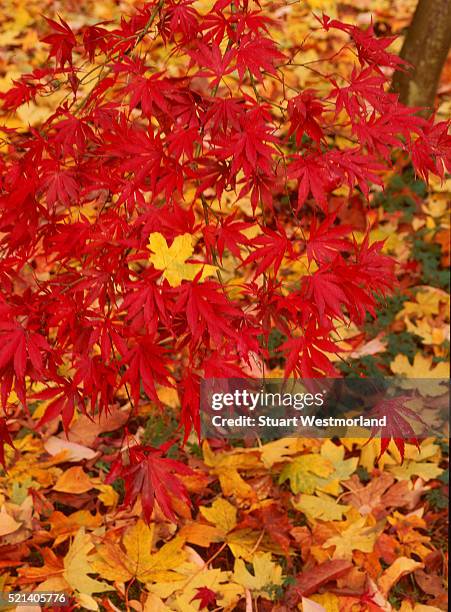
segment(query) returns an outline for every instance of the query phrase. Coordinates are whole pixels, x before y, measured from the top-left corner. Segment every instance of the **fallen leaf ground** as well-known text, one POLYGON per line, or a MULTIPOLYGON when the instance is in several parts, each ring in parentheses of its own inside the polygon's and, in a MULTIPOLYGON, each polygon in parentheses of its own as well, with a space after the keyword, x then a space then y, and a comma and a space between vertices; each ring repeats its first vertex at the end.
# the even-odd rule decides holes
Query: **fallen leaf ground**
MULTIPOLYGON (((30 417, 18 416, 12 423, 16 449, 6 448, 7 472, 0 471, 0 590, 47 590, 68 592, 76 610, 192 611, 202 610, 346 611, 399 609, 405 612, 429 612, 447 609, 448 446, 443 440, 426 439, 419 448, 407 443, 404 463, 393 443, 378 462, 380 441, 284 439, 261 445, 199 445, 192 437, 182 451, 173 446, 169 455, 191 466, 193 474, 181 477, 190 494, 191 506, 178 498, 172 502, 181 520, 172 524, 157 508, 149 527, 143 522, 140 502, 123 509, 124 487, 120 480, 106 485, 112 455, 127 443, 124 425, 132 438, 156 446, 171 439, 177 426, 178 398, 162 388, 163 414, 151 402, 131 416, 126 397, 107 417, 95 422, 82 415, 72 424, 67 439, 55 423, 38 436, 33 427, 46 406, 43 402, 30 406, 30 417)), ((394 295, 362 329, 343 328, 341 336, 348 357, 339 366, 345 374, 358 371, 433 378, 448 377, 449 337, 449 206, 451 182, 434 183, 430 192, 412 173, 406 160, 399 159, 397 173, 388 177, 389 189, 372 197, 373 239, 386 239, 385 251, 397 257, 399 284, 394 295)), ((46 59, 38 39, 43 33, 40 12, 52 17, 61 12, 72 26, 113 18, 134 4, 130 2, 64 2, 10 0, 3 2, 0 20, 0 90, 7 90, 11 79, 46 59)), ((322 9, 365 25, 373 15, 379 31, 398 33, 408 24, 414 6, 412 0, 336 2, 325 0, 288 4, 285 10, 298 12, 283 35, 287 46, 305 38, 313 22, 309 9, 322 9)), ((9 127, 33 125, 49 114, 52 102, 47 106, 26 105, 6 121, 9 127)), ((330 55, 334 39, 313 39, 305 51, 313 60, 330 55)), ((439 115, 449 115, 450 64, 445 69, 439 92, 439 115)), ((306 86, 315 77, 302 67, 296 77, 306 86)), ((364 213, 357 209, 346 211, 356 223, 364 213)))

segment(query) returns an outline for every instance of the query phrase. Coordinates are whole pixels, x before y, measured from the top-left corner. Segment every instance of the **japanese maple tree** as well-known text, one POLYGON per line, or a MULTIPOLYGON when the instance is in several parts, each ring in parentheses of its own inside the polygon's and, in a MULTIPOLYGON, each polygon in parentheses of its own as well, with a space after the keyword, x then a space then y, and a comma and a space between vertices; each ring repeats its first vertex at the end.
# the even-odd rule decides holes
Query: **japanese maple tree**
MULTIPOLYGON (((355 52, 354 66, 347 74, 324 74, 316 64, 318 88, 293 88, 290 73, 302 63, 302 40, 297 50, 280 49, 273 38, 280 4, 245 0, 218 0, 206 13, 192 0, 147 1, 133 16, 124 16, 119 24, 101 23, 74 30, 62 19, 47 19, 49 57, 46 65, 17 79, 1 99, 4 113, 59 91, 59 106, 43 123, 28 130, 3 128, 0 195, 0 381, 1 387, 0 446, 12 443, 7 421, 14 409, 13 392, 25 411, 30 398, 48 401, 37 427, 59 417, 67 431, 76 411, 93 415, 109 410, 119 398, 128 397, 135 409, 141 400, 157 402, 160 385, 177 389, 185 441, 193 427, 199 433, 199 383, 202 377, 248 376, 275 355, 268 348, 269 334, 276 329, 285 337, 276 352, 285 362, 285 374, 305 377, 332 376, 337 374, 327 354, 338 352, 334 332, 337 322, 360 324, 394 285, 393 261, 366 234, 359 240, 352 225, 339 223, 339 208, 370 200, 372 187, 381 188, 383 173, 394 166, 393 151, 406 151, 417 173, 426 180, 431 173, 442 177, 451 163, 448 124, 425 120, 387 91, 391 72, 403 62, 388 50, 391 38, 377 38, 372 28, 363 29, 322 16, 317 28, 343 36, 343 50, 355 52), (288 275, 286 269, 302 260, 306 271, 288 275), (229 268, 240 275, 234 282, 229 268)), ((149 520, 155 497, 168 516, 174 516, 169 496, 157 483, 168 472, 171 493, 184 496, 176 474, 185 468, 155 449, 136 446, 126 467, 119 456, 113 473, 127 475, 128 502, 142 492, 145 516, 149 520)))

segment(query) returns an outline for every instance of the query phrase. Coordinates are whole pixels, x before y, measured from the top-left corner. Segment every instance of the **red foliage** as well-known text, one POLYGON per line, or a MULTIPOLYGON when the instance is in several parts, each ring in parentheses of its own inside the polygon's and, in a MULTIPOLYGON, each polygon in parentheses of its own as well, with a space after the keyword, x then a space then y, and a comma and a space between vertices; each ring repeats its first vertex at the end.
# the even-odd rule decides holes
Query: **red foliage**
POLYGON ((181 481, 177 478, 177 474, 184 475, 192 475, 192 470, 180 462, 172 459, 162 457, 163 449, 157 449, 147 446, 137 445, 128 448, 128 459, 125 464, 122 456, 118 457, 108 475, 106 482, 112 482, 118 477, 123 477, 125 485, 125 495, 124 504, 128 505, 134 503, 140 493, 144 518, 148 522, 150 522, 156 500, 165 515, 171 520, 176 521, 173 505, 173 497, 190 505, 190 501, 185 488, 181 481))
MULTIPOLYGON (((210 12, 201 16, 187 0, 153 1, 110 31, 96 24, 73 32, 67 23, 47 20, 51 32, 44 39, 56 66, 22 76, 2 98, 4 111, 12 111, 25 102, 50 93, 56 80, 69 91, 65 101, 41 127, 25 133, 8 129, 0 183, 0 339, 1 404, 8 415, 7 398, 12 388, 25 405, 27 381, 46 386, 45 397, 53 398, 41 422, 61 416, 67 429, 76 407, 89 413, 107 411, 121 391, 137 404, 144 395, 157 401, 155 383, 177 387, 180 396, 185 434, 198 425, 197 388, 201 376, 240 376, 245 365, 267 357, 266 341, 270 328, 278 328, 287 338, 280 350, 287 356, 286 372, 309 377, 335 373, 325 353, 337 350, 331 336, 335 318, 359 323, 393 284, 392 262, 381 253, 382 244, 358 244, 352 237, 352 227, 336 227, 330 192, 344 186, 368 199, 371 184, 381 185, 381 170, 391 168, 394 147, 409 153, 417 173, 425 177, 450 169, 450 140, 445 123, 434 125, 402 106, 387 90, 388 78, 380 67, 397 67, 401 60, 386 50, 391 39, 376 38, 373 32, 323 17, 323 29, 337 28, 348 34, 359 58, 347 83, 326 77, 330 86, 326 96, 311 89, 290 94, 288 113, 271 105, 257 89, 263 80, 282 80, 293 60, 282 53, 267 30, 271 22, 261 2, 219 0, 210 12), (150 265, 146 245, 150 232, 162 232, 169 244, 178 234, 197 232, 205 237, 196 244, 196 261, 221 261, 226 250, 241 258, 246 277, 239 297, 233 298, 218 281, 184 281, 175 289, 150 265), (264 215, 236 217, 236 208, 224 205, 220 213, 211 209, 211 200, 233 190, 240 198, 249 194, 254 212, 260 205, 264 215), (284 257, 294 261, 305 252, 317 269, 294 285, 278 274, 284 257), (331 147, 339 111, 357 142, 345 150, 331 147), (278 219, 282 195, 286 194, 296 232, 286 233, 278 219), (168 47, 167 69, 155 70, 151 51, 168 47), (80 83, 93 75, 98 79, 88 97, 80 97, 80 83), (52 272, 41 277, 35 270, 37 260, 51 263, 52 272), (193 193, 202 198, 204 217, 194 213, 193 193), (302 217, 307 205, 317 219, 309 229, 302 217), (144 37, 150 49, 144 56, 136 49, 144 37), (247 238, 243 231, 258 224, 260 231, 247 238), (95 218, 88 218, 82 210, 90 202, 95 218), (169 66, 176 57, 178 77, 169 66)), ((148 485, 156 489, 151 472, 163 470, 163 458, 134 449, 129 469, 129 499, 148 485)), ((146 517, 152 510, 152 495, 145 502, 146 517)), ((10 442, 3 420, 0 439, 10 442)), ((170 503, 162 501, 169 515, 170 503)))

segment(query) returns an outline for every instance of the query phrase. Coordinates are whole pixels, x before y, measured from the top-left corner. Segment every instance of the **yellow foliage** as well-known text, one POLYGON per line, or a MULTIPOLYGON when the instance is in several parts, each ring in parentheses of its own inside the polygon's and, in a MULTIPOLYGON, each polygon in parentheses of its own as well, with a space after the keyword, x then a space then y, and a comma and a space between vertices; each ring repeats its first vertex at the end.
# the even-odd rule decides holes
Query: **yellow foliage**
POLYGON ((163 234, 156 232, 149 236, 149 243, 148 247, 152 254, 149 258, 151 262, 157 270, 163 270, 163 276, 173 288, 180 285, 183 280, 193 280, 198 273, 202 271, 200 278, 202 280, 216 273, 216 267, 208 264, 185 263, 192 257, 194 251, 192 235, 187 233, 177 236, 169 248, 163 234))

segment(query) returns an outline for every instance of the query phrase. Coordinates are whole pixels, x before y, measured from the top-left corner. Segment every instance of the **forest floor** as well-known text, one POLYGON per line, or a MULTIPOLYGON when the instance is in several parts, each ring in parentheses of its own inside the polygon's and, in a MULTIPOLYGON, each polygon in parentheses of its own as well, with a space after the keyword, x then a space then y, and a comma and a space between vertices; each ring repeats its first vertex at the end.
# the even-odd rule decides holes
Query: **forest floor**
MULTIPOLYGON (((182 451, 174 445, 168 455, 191 466, 192 474, 180 477, 190 493, 191 504, 172 498, 179 520, 171 523, 158 508, 149 527, 143 521, 140 500, 131 507, 123 507, 124 487, 120 479, 111 485, 104 482, 110 465, 109 456, 124 443, 124 424, 137 440, 155 447, 172 439, 177 428, 178 398, 168 389, 159 390, 164 414, 151 402, 140 406, 139 413, 131 416, 126 397, 99 423, 80 414, 70 427, 68 440, 55 423, 38 435, 32 423, 44 413, 45 401, 32 406, 30 419, 14 418, 15 448, 5 447, 7 471, 0 470, 0 592, 14 590, 64 591, 71 596, 75 609, 197 612, 201 610, 349 611, 398 609, 404 612, 429 612, 447 609, 448 446, 445 439, 428 438, 416 444, 406 444, 404 462, 394 442, 379 460, 380 440, 342 439, 338 441, 288 438, 259 445, 200 445, 192 436, 182 451)), ((429 189, 414 175, 407 160, 399 158, 396 173, 386 177, 387 189, 371 196, 372 240, 386 240, 384 250, 396 258, 398 283, 395 293, 361 329, 346 327, 341 333, 346 359, 337 365, 343 373, 402 375, 412 378, 447 378, 449 370, 449 208, 451 180, 433 182, 429 189)), ((3 0, 0 18, 0 92, 8 89, 12 79, 45 61, 46 54, 39 40, 47 28, 41 14, 54 18, 59 13, 73 27, 115 18, 132 7, 134 2, 91 1, 3 0)), ((415 3, 411 0, 359 0, 351 1, 314 0, 289 4, 283 9, 292 13, 288 28, 279 34, 286 46, 305 38, 314 21, 310 10, 320 10, 363 25, 373 18, 377 32, 399 34, 408 25, 415 3)), ((0 121, 8 127, 36 125, 52 111, 50 106, 30 104, 0 121)), ((449 116, 451 105, 451 66, 446 66, 438 94, 438 116, 449 116)), ((314 38, 306 48, 304 61, 313 61, 333 51, 334 39, 314 38)), ((364 212, 356 209, 341 214, 353 215, 353 223, 365 228, 364 212)), ((311 84, 312 71, 299 67, 305 87, 311 84)), ((275 377, 281 374, 277 363, 271 373, 275 377)))

